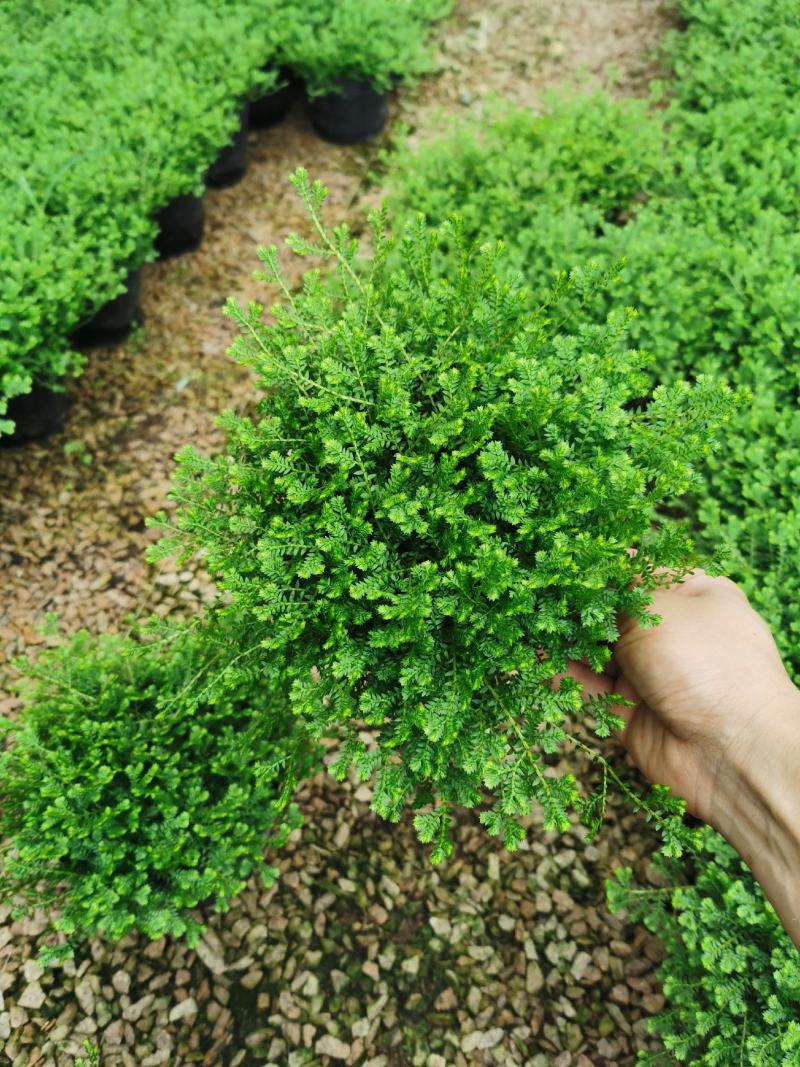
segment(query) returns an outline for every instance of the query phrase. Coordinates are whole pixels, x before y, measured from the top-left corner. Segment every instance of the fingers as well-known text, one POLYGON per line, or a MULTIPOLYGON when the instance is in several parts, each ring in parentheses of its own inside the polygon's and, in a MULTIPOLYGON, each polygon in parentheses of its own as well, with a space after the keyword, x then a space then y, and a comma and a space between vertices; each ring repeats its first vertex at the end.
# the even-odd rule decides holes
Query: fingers
POLYGON ((615 652, 612 652, 612 654, 604 669, 604 673, 611 679, 616 682, 620 678, 621 670, 615 652))
POLYGON ((595 696, 606 694, 614 691, 614 682, 607 674, 595 672, 584 663, 577 661, 570 661, 566 674, 557 676, 558 681, 565 677, 569 677, 580 684, 585 694, 595 696))
MULTIPOLYGON (((739 592, 738 587, 724 579, 710 577, 704 570, 698 568, 691 572, 680 582, 653 590, 650 613, 660 617, 669 612, 669 605, 675 602, 675 598, 698 597, 717 591, 717 583, 726 582, 739 592)), ((617 618, 617 628, 621 639, 641 629, 638 621, 621 613, 617 618)), ((664 574, 669 573, 663 569, 656 573, 664 574)))

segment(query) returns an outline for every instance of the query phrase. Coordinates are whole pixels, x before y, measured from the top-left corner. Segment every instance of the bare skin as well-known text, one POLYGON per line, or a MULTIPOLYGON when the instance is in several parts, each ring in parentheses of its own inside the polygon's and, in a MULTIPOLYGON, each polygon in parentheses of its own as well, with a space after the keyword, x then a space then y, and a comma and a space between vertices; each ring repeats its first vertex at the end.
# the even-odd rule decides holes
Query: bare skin
POLYGON ((665 784, 686 800, 689 811, 718 830, 745 859, 795 944, 800 948, 800 693, 788 676, 768 627, 733 582, 697 571, 680 585, 654 593, 652 612, 662 617, 659 626, 645 630, 631 620, 624 620, 609 670, 601 676, 576 663, 571 672, 590 692, 618 692, 633 703, 620 713, 627 723, 620 737, 634 762, 651 781, 665 784))

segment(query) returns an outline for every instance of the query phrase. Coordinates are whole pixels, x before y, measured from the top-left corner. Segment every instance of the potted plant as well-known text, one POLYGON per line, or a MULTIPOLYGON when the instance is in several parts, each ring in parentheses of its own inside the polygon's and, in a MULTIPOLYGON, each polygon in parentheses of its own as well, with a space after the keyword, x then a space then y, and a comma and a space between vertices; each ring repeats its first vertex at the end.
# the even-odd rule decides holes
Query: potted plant
POLYGON ((219 662, 220 636, 212 627, 178 627, 131 637, 76 635, 25 666, 27 705, 19 722, 3 724, 11 742, 0 758, 0 827, 10 846, 3 855, 2 899, 60 905, 54 928, 59 937, 44 951, 45 960, 68 958, 75 944, 97 933, 117 939, 135 928, 152 938, 176 934, 195 944, 204 926, 193 909, 210 898, 220 912, 255 871, 269 884, 278 873, 265 862, 264 849, 280 845, 300 820, 289 802, 296 779, 308 773, 316 752, 302 726, 287 713, 286 699, 250 671, 219 662))
POLYGON ((388 112, 388 93, 398 82, 409 81, 434 68, 433 58, 427 44, 431 24, 449 9, 449 0, 414 0, 388 5, 379 0, 344 0, 336 4, 313 0, 299 11, 287 16, 279 51, 282 62, 304 79, 310 102, 312 124, 321 136, 336 143, 356 143, 368 140, 381 132, 388 112))

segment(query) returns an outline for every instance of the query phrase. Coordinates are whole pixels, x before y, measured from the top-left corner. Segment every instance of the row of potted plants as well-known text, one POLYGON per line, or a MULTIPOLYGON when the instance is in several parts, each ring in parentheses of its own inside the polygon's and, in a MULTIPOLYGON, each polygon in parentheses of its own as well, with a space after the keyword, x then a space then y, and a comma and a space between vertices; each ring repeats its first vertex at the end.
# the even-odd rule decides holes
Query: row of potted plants
POLYGON ((427 39, 432 21, 444 14, 450 0, 409 0, 299 4, 294 0, 236 0, 232 3, 174 0, 165 6, 146 0, 134 10, 120 0, 95 8, 91 3, 46 20, 17 0, 0 13, 0 57, 8 76, 0 90, 0 104, 11 117, 5 184, 0 184, 0 205, 13 239, 0 249, 0 268, 10 281, 0 299, 0 442, 13 444, 42 435, 66 415, 65 381, 82 370, 82 346, 118 340, 137 315, 137 267, 157 255, 175 255, 202 239, 202 185, 225 185, 239 179, 246 165, 247 125, 258 128, 281 120, 304 84, 313 125, 320 135, 338 143, 360 142, 378 134, 386 118, 388 89, 433 67, 427 39), (168 21, 172 33, 155 38, 152 27, 168 21))
MULTIPOLYGON (((310 99, 311 121, 319 134, 334 143, 351 144, 363 142, 378 134, 384 125, 388 109, 388 93, 376 90, 370 82, 345 79, 329 92, 310 99)), ((251 128, 264 129, 282 121, 290 110, 300 88, 296 78, 284 74, 278 87, 243 106, 231 141, 223 147, 205 175, 205 183, 212 188, 223 188, 236 183, 244 176, 247 166, 247 135, 251 128)), ((0 444, 12 447, 61 430, 68 415, 70 399, 62 384, 52 385, 34 381, 30 391, 12 399, 7 412, 16 427, 13 432, 0 438, 0 444)), ((72 341, 79 348, 116 344, 125 338, 140 318, 141 268, 135 268, 125 277, 123 291, 103 305, 92 317, 73 332, 72 341)), ((196 249, 202 241, 205 217, 203 197, 198 193, 184 193, 175 197, 156 214, 155 249, 159 259, 170 258, 196 249)))

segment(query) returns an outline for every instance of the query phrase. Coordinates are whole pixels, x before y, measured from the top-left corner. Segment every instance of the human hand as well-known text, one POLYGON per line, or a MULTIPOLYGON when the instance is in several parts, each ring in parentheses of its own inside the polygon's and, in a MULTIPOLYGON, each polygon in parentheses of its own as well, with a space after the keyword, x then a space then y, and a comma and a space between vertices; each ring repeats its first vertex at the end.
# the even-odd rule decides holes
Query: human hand
POLYGON ((645 629, 630 619, 622 620, 620 636, 607 672, 599 676, 577 663, 571 672, 589 692, 617 692, 631 703, 618 711, 626 724, 620 738, 635 763, 651 781, 667 785, 687 802, 688 810, 721 831, 747 861, 797 942, 800 938, 800 695, 786 672, 769 629, 734 583, 697 571, 679 585, 655 591, 651 611, 662 618, 657 626, 645 629))
POLYGON ((663 620, 655 627, 645 629, 630 619, 621 620, 621 633, 607 672, 601 676, 575 665, 575 674, 589 692, 617 692, 633 705, 618 712, 627 723, 621 738, 635 763, 651 781, 665 784, 686 800, 690 812, 716 826, 735 768, 748 759, 765 728, 775 729, 774 715, 790 715, 800 704, 800 697, 787 674, 768 627, 733 582, 696 571, 679 585, 654 591, 651 611, 663 620))

